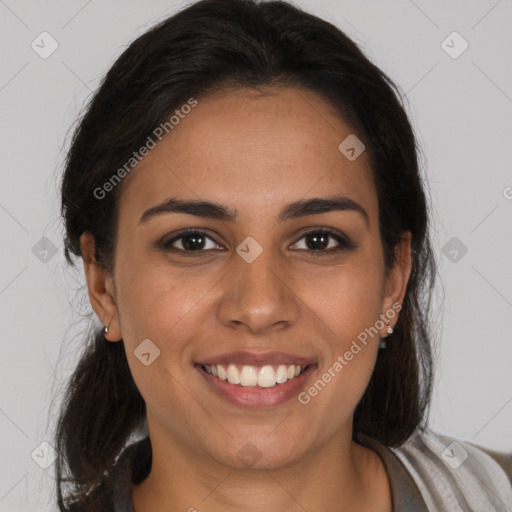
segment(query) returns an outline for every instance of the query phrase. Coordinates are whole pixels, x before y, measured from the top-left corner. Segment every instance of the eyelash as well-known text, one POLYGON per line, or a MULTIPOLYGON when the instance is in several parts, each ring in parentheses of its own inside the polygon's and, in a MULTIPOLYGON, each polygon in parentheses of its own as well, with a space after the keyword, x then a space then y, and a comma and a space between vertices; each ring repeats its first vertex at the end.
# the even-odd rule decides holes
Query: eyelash
MULTIPOLYGON (((359 247, 353 242, 337 231, 327 227, 325 228, 315 228, 305 232, 302 235, 293 245, 294 245, 308 235, 321 233, 329 235, 329 237, 334 239, 339 244, 338 247, 332 248, 325 250, 303 249, 298 249, 298 251, 308 252, 315 257, 335 254, 345 250, 351 251, 359 247)), ((187 256, 195 257, 200 256, 204 253, 217 249, 198 250, 194 251, 188 251, 184 249, 180 249, 172 246, 173 243, 189 235, 202 235, 218 245, 221 245, 211 238, 206 232, 196 229, 189 228, 179 233, 179 234, 168 240, 163 239, 158 244, 159 248, 165 251, 177 252, 187 256)))

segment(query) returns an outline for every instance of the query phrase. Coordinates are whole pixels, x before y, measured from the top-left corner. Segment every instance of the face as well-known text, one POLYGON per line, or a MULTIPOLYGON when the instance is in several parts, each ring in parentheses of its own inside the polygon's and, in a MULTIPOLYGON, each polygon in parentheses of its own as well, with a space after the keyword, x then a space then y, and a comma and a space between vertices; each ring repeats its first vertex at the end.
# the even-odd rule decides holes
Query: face
MULTIPOLYGON (((404 262, 386 276, 378 222, 378 202, 366 152, 352 160, 337 148, 353 131, 322 98, 310 92, 284 88, 267 88, 260 92, 245 90, 225 92, 197 100, 197 104, 123 181, 118 214, 118 234, 113 275, 105 275, 86 266, 91 301, 104 324, 110 323, 109 341, 123 339, 131 372, 146 403, 150 435, 171 453, 178 451, 188 456, 242 469, 257 458, 257 468, 275 468, 307 458, 341 436, 350 439, 354 411, 369 382, 378 353, 379 337, 386 337, 386 325, 378 321, 387 311, 390 325, 397 323, 396 305, 402 302, 409 271, 408 242, 400 246, 404 262), (168 199, 214 203, 174 210, 168 199), (374 327, 379 333, 363 341, 365 329, 374 327)), ((91 239, 83 236, 85 251, 91 239)))

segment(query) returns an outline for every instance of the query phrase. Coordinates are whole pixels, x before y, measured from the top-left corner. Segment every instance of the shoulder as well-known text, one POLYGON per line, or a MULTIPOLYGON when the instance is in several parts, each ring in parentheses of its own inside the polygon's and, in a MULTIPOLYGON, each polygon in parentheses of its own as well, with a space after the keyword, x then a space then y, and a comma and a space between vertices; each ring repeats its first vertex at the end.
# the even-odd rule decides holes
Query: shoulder
POLYGON ((465 512, 469 511, 488 512, 512 510, 512 485, 502 466, 482 449, 466 441, 442 434, 427 428, 415 432, 401 447, 391 448, 405 466, 415 481, 430 509, 435 510, 441 507, 452 512, 465 512))

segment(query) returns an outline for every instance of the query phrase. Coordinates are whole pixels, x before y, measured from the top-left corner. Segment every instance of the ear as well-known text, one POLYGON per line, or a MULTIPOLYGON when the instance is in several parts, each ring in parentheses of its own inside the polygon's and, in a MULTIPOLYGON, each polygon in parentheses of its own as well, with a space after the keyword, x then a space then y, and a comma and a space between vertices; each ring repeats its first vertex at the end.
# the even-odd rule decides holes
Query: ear
MULTIPOLYGON (((401 308, 405 294, 411 270, 412 261, 411 260, 411 250, 410 245, 412 237, 410 231, 406 231, 401 234, 401 238, 395 247, 396 261, 394 265, 390 270, 384 284, 383 293, 383 297, 382 314, 386 316, 389 320, 389 326, 394 327, 398 320, 398 313, 401 308)), ((387 324, 383 329, 381 335, 383 337, 387 336, 386 330, 387 324)))
POLYGON ((90 232, 84 232, 80 238, 80 244, 88 290, 89 298, 92 306, 102 324, 110 326, 108 334, 104 334, 105 338, 111 341, 119 341, 122 337, 119 324, 119 319, 118 310, 115 297, 115 289, 113 277, 96 259, 95 246, 95 240, 93 236, 90 232))

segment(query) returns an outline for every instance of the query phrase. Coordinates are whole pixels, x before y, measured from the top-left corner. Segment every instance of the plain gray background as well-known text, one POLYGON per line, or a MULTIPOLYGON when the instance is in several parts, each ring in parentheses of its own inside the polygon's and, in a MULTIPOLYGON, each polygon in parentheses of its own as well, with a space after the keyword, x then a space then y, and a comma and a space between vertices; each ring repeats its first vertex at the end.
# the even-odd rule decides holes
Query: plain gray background
MULTIPOLYGON (((434 228, 432 233, 445 297, 437 322, 439 353, 431 426, 440 432, 504 451, 512 450, 512 336, 512 242, 512 0, 443 1, 399 0, 393 2, 304 0, 295 3, 339 26, 359 43, 367 55, 407 93, 407 108, 419 139, 423 171, 430 184, 434 228), (469 46, 460 56, 465 40, 469 46)), ((84 293, 81 261, 76 271, 65 267, 62 250, 62 228, 59 217, 58 185, 71 125, 90 95, 122 49, 151 25, 188 3, 167 1, 56 1, 0 0, 0 33, 2 64, 0 72, 1 148, 0 230, 1 235, 0 306, 2 333, 0 428, 0 512, 52 511, 53 465, 44 470, 36 461, 51 462, 51 449, 46 447, 56 408, 50 413, 50 401, 74 367, 80 339, 73 336, 86 326, 89 303, 84 293), (59 47, 45 59, 31 47, 33 41, 48 50, 52 41, 41 32, 48 32, 59 47)), ((443 291, 438 287, 437 304, 443 291)))

